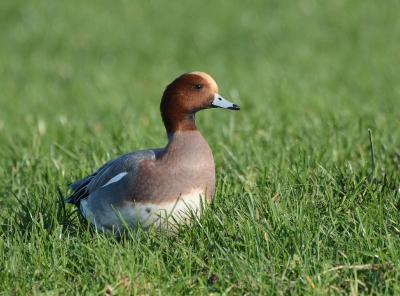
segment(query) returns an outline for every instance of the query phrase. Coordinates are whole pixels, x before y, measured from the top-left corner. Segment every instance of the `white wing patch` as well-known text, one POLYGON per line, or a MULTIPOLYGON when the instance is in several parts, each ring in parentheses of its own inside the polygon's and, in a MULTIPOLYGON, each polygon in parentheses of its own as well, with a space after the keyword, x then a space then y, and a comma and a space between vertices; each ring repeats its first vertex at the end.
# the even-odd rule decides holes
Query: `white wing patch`
POLYGON ((127 172, 123 172, 121 173, 120 173, 109 180, 106 184, 101 187, 103 187, 107 186, 113 183, 115 183, 122 179, 124 176, 128 174, 127 172))

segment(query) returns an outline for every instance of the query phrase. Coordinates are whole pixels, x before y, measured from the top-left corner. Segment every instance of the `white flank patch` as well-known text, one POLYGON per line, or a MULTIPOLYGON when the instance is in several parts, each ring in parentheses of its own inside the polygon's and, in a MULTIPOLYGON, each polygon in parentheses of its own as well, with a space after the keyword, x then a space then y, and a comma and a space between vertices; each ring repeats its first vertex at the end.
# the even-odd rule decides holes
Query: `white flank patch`
MULTIPOLYGON (((123 206, 114 208, 112 205, 104 205, 98 208, 103 211, 92 209, 87 199, 81 199, 80 209, 83 215, 86 219, 90 219, 91 224, 106 232, 110 231, 112 232, 122 230, 124 227, 122 221, 132 228, 137 229, 139 222, 144 229, 148 229, 151 225, 158 228, 167 229, 173 229, 174 224, 190 220, 192 214, 199 217, 201 213, 201 203, 205 206, 207 202, 204 196, 204 190, 200 189, 193 189, 190 193, 183 195, 173 203, 164 203, 160 204, 146 203, 137 204, 133 202, 125 202, 123 206)), ((123 173, 124 175, 120 176, 118 180, 127 173, 123 173)), ((111 182, 117 176, 112 179, 107 184, 111 182)))
POLYGON ((124 176, 128 174, 127 172, 123 172, 121 173, 120 173, 109 180, 106 184, 101 187, 103 187, 107 186, 113 183, 115 183, 122 179, 124 176))
POLYGON ((137 217, 144 228, 148 228, 149 226, 154 225, 157 227, 166 227, 167 222, 172 225, 179 222, 187 219, 191 216, 191 212, 200 217, 201 205, 202 203, 205 207, 207 202, 204 197, 204 190, 200 189, 193 189, 190 193, 183 195, 174 203, 155 204, 149 203, 136 205, 137 217), (151 212, 148 212, 149 208, 151 212))
MULTIPOLYGON (((124 219, 127 224, 135 229, 137 226, 138 222, 146 229, 153 225, 164 228, 167 223, 171 225, 190 218, 191 212, 200 217, 201 207, 201 203, 205 204, 207 203, 204 197, 204 190, 196 189, 190 192, 189 194, 183 195, 174 203, 164 203, 160 204, 146 203, 135 204, 134 202, 125 202, 124 206, 115 208, 115 209, 110 208, 110 212, 105 215, 104 212, 101 217, 92 212, 92 220, 97 227, 101 229, 103 227, 111 229, 113 224, 115 229, 123 229, 119 216, 124 219)), ((82 199, 81 204, 81 209, 85 217, 90 216, 90 211, 82 199)))

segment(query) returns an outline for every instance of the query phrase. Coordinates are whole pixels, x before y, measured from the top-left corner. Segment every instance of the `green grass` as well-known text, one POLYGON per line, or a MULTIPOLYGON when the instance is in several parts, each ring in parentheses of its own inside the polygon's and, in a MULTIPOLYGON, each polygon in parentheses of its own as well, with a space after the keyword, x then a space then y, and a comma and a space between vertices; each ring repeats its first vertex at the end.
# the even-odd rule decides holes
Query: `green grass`
POLYGON ((175 3, 164 1, 15 1, 0 1, 0 295, 50 294, 55 295, 210 294, 214 295, 335 294, 400 294, 400 204, 399 181, 400 157, 400 5, 398 1, 270 1, 190 1, 175 3), (212 110, 202 111, 197 117, 198 126, 214 153, 218 181, 215 199, 203 216, 191 226, 185 225, 174 236, 165 236, 153 231, 130 232, 121 242, 90 229, 71 205, 62 205, 56 202, 68 195, 67 184, 90 173, 107 160, 129 151, 166 145, 166 138, 158 108, 163 88, 180 74, 196 70, 204 71, 216 78, 221 96, 242 106, 242 111, 212 110), (368 128, 372 130, 375 167, 373 172, 368 128))

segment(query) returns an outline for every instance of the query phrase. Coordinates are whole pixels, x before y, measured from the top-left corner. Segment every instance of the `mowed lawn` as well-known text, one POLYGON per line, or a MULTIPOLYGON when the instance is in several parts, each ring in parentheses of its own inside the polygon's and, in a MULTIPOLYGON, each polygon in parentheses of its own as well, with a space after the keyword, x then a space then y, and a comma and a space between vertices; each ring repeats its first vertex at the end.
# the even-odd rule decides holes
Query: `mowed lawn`
POLYGON ((337 294, 400 295, 400 51, 400 1, 347 1, 210 1, 85 1, 13 0, 0 3, 0 295, 189 295, 322 295, 337 294), (81 218, 73 205, 58 203, 70 193, 66 185, 89 174, 105 162, 123 153, 146 148, 165 147, 167 140, 159 112, 159 102, 165 86, 182 73, 196 70, 207 72, 217 81, 220 95, 242 107, 238 112, 219 109, 206 110, 197 114, 197 125, 213 151, 217 175, 216 196, 201 218, 181 227, 175 234, 166 237, 155 229, 132 231, 120 242, 95 231, 81 218))

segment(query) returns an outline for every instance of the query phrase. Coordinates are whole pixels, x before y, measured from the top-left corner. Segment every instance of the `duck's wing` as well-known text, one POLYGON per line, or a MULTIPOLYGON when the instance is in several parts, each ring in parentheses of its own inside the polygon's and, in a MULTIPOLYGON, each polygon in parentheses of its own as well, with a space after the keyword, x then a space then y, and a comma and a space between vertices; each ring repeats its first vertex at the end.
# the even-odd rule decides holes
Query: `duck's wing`
POLYGON ((135 176, 140 162, 144 159, 154 160, 157 154, 161 152, 164 149, 149 149, 145 150, 141 150, 125 154, 114 159, 106 163, 92 174, 84 178, 69 184, 68 187, 74 191, 72 195, 63 200, 66 203, 72 203, 79 206, 81 200, 86 198, 97 189, 108 184, 110 184, 119 180, 129 172, 133 172, 135 176))

